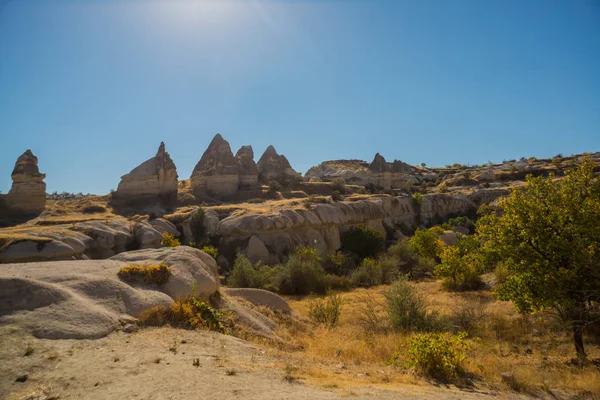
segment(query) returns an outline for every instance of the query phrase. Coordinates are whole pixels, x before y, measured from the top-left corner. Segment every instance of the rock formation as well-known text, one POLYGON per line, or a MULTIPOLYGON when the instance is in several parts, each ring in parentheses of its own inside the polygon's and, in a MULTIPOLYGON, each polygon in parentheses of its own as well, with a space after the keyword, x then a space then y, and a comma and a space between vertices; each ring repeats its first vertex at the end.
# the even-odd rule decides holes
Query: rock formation
POLYGON ((18 158, 12 173, 13 184, 6 198, 7 205, 11 214, 30 215, 40 214, 44 209, 46 201, 46 185, 44 182, 45 174, 40 173, 38 167, 38 158, 32 154, 31 150, 27 150, 18 158))
POLYGON ((275 181, 283 185, 289 185, 301 179, 301 175, 294 170, 287 159, 284 155, 279 155, 273 146, 271 144, 265 151, 257 164, 259 175, 259 179, 261 183, 267 184, 271 181, 275 181))
POLYGON ((377 153, 369 166, 369 170, 373 173, 373 179, 372 183, 383 188, 384 190, 391 189, 391 169, 384 157, 377 153))
POLYGON ((175 164, 165 150, 165 144, 161 142, 156 156, 146 161, 132 170, 129 174, 122 176, 121 181, 115 194, 115 198, 122 200, 135 200, 155 198, 165 201, 173 201, 177 198, 178 177, 175 164))
POLYGON ((249 188, 256 187, 258 182, 258 171, 256 163, 254 161, 254 155, 253 150, 251 146, 242 146, 235 155, 238 161, 239 181, 239 186, 242 188, 249 188))
POLYGON ((238 159, 232 153, 229 143, 223 139, 221 135, 217 133, 198 163, 195 167, 191 176, 191 182, 192 190, 197 193, 206 193, 221 196, 230 195, 238 191, 239 183, 238 159))

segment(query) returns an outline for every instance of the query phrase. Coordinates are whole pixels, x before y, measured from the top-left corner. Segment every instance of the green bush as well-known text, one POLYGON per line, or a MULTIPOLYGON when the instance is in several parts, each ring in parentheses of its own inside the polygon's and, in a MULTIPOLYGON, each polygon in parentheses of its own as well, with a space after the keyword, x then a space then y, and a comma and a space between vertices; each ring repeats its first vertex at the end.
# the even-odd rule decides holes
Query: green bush
POLYGON ((233 268, 227 279, 227 284, 229 287, 242 288, 257 288, 274 291, 277 291, 274 283, 277 275, 281 272, 281 267, 264 265, 260 262, 254 265, 243 255, 239 254, 235 260, 233 268))
POLYGON ((314 323, 325 325, 329 327, 334 327, 338 324, 343 302, 340 295, 331 295, 323 299, 317 299, 309 301, 309 317, 314 323))
POLYGON ((463 332, 453 335, 448 333, 438 334, 427 333, 414 335, 410 340, 408 353, 411 364, 420 373, 426 376, 438 379, 447 380, 454 380, 460 376, 464 372, 462 364, 466 358, 466 353, 469 346, 465 339, 467 334, 463 332))
POLYGON ((409 248, 414 251, 422 257, 434 259, 436 258, 441 247, 443 247, 443 242, 439 238, 441 231, 441 229, 435 227, 428 229, 418 229, 409 241, 409 248))
POLYGON ((436 313, 427 313, 427 303, 424 297, 409 283, 405 277, 402 277, 393 284, 384 294, 386 301, 386 309, 391 325, 395 330, 404 331, 429 331, 437 328, 439 320, 436 313))
POLYGON ((201 250, 208 254, 214 259, 216 260, 218 255, 218 249, 215 247, 211 245, 203 246, 201 250))
POLYGON ((281 270, 278 274, 275 280, 275 285, 281 294, 292 295, 300 295, 312 293, 325 293, 328 288, 326 286, 325 271, 321 264, 315 260, 303 259, 299 254, 292 254, 281 270))
POLYGON ((334 274, 340 276, 346 276, 350 274, 356 267, 353 258, 349 256, 345 253, 339 251, 335 253, 328 255, 324 263, 325 270, 329 273, 334 274))
POLYGON ((181 245, 180 241, 173 235, 165 233, 164 233, 162 238, 161 243, 164 247, 176 247, 181 245))
POLYGON ((435 267, 435 275, 440 278, 444 279, 444 286, 450 290, 475 290, 480 288, 483 284, 480 278, 480 271, 478 267, 479 261, 476 250, 480 246, 472 236, 459 238, 455 246, 446 246, 442 248, 440 255, 441 263, 435 267))
POLYGON ((363 225, 357 225, 342 233, 341 238, 341 251, 350 252, 355 254, 362 259, 369 257, 374 257, 383 250, 385 243, 385 238, 373 228, 363 225))
POLYGON ((274 193, 280 191, 282 188, 281 184, 276 181, 269 181, 268 184, 268 192, 270 193, 274 193))
POLYGON ((381 277, 382 273, 380 264, 374 259, 370 258, 365 258, 357 269, 352 273, 351 278, 353 285, 359 287, 369 287, 381 284, 381 277))
POLYGON ((142 282, 148 284, 156 284, 161 285, 167 283, 172 273, 171 269, 164 262, 157 265, 135 265, 125 266, 119 269, 118 274, 117 272, 118 277, 127 282, 142 282))
POLYGON ((410 247, 408 238, 404 238, 388 248, 388 254, 398 260, 399 268, 400 273, 412 273, 413 269, 418 265, 420 259, 418 253, 410 247))
POLYGON ((343 200, 343 196, 342 195, 339 191, 335 190, 337 191, 333 191, 331 196, 333 201, 341 201, 343 200))

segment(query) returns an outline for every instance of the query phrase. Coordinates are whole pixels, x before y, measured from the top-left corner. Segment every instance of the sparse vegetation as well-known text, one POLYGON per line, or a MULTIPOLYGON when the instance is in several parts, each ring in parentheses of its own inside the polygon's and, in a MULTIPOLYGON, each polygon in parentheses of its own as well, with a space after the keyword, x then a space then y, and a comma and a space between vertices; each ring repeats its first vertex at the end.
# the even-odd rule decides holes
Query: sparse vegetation
POLYGON ((167 283, 172 273, 170 268, 166 264, 162 263, 158 265, 133 265, 122 267, 117 274, 120 279, 130 282, 142 282, 148 284, 154 284, 161 285, 167 283))
POLYGON ((166 233, 164 233, 162 238, 161 243, 164 247, 176 247, 181 245, 181 242, 173 235, 166 233))
POLYGON ((454 335, 447 333, 439 334, 425 333, 414 335, 410 340, 408 351, 411 365, 415 367, 417 371, 427 376, 438 379, 447 380, 455 380, 464 373, 462 364, 467 357, 466 352, 469 346, 465 339, 467 334, 461 333, 454 335))
POLYGON ((218 255, 218 249, 215 247, 211 245, 205 245, 207 246, 203 246, 201 250, 210 255, 212 258, 216 260, 218 255))
POLYGON ((332 294, 323 299, 317 299, 309 301, 309 316, 312 321, 318 324, 321 324, 330 327, 334 327, 338 324, 343 304, 341 296, 337 294, 332 294))

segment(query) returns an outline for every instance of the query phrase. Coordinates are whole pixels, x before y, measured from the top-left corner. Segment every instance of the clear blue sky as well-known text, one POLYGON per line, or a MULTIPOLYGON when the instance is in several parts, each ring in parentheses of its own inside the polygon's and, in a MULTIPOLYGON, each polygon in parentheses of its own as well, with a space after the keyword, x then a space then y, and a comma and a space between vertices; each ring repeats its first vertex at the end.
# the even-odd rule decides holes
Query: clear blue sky
POLYGON ((395 158, 414 164, 481 163, 532 155, 541 157, 600 150, 600 2, 595 0, 287 0, 104 1, 0 0, 0 189, 5 194, 11 186, 10 174, 17 157, 29 147, 39 158, 49 191, 106 193, 117 186, 121 176, 154 154, 163 140, 176 164, 181 179, 188 178, 214 134, 220 132, 236 151, 241 145, 252 144, 257 160, 270 143, 301 172, 327 159, 358 158, 370 161, 378 151, 389 161, 395 158))

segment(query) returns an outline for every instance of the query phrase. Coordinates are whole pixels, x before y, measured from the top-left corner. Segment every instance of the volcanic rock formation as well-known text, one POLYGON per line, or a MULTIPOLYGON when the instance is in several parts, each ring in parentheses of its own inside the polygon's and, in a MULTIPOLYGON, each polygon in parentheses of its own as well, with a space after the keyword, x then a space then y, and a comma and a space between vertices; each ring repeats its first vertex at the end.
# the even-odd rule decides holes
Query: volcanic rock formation
POLYGON ((115 195, 116 198, 124 200, 135 200, 152 198, 156 198, 165 201, 172 201, 176 199, 177 193, 178 177, 175 164, 165 150, 165 144, 161 142, 156 156, 146 161, 122 177, 115 195))
POLYGON ((286 186, 295 182, 301 179, 301 175, 294 170, 287 159, 284 155, 279 155, 273 146, 271 144, 263 154, 257 164, 259 175, 259 180, 263 183, 268 183, 271 181, 275 181, 286 186))
POLYGON ((369 166, 369 170, 373 173, 373 183, 376 185, 381 187, 386 190, 391 188, 391 169, 384 157, 377 152, 372 162, 369 166))
POLYGON ((258 182, 258 171, 256 163, 254 161, 254 155, 253 150, 251 146, 242 146, 235 155, 238 161, 239 181, 239 186, 243 188, 249 188, 256 187, 258 182))
POLYGON ((221 196, 230 195, 238 191, 239 183, 238 159, 232 153, 229 143, 218 133, 213 139, 198 163, 195 167, 191 176, 191 182, 192 190, 197 193, 207 193, 221 196))
POLYGON ((6 198, 7 205, 11 214, 28 215, 33 215, 40 214, 44 209, 46 201, 46 185, 44 182, 45 174, 39 172, 38 165, 38 158, 32 154, 31 150, 27 150, 18 158, 12 173, 13 184, 6 198))

